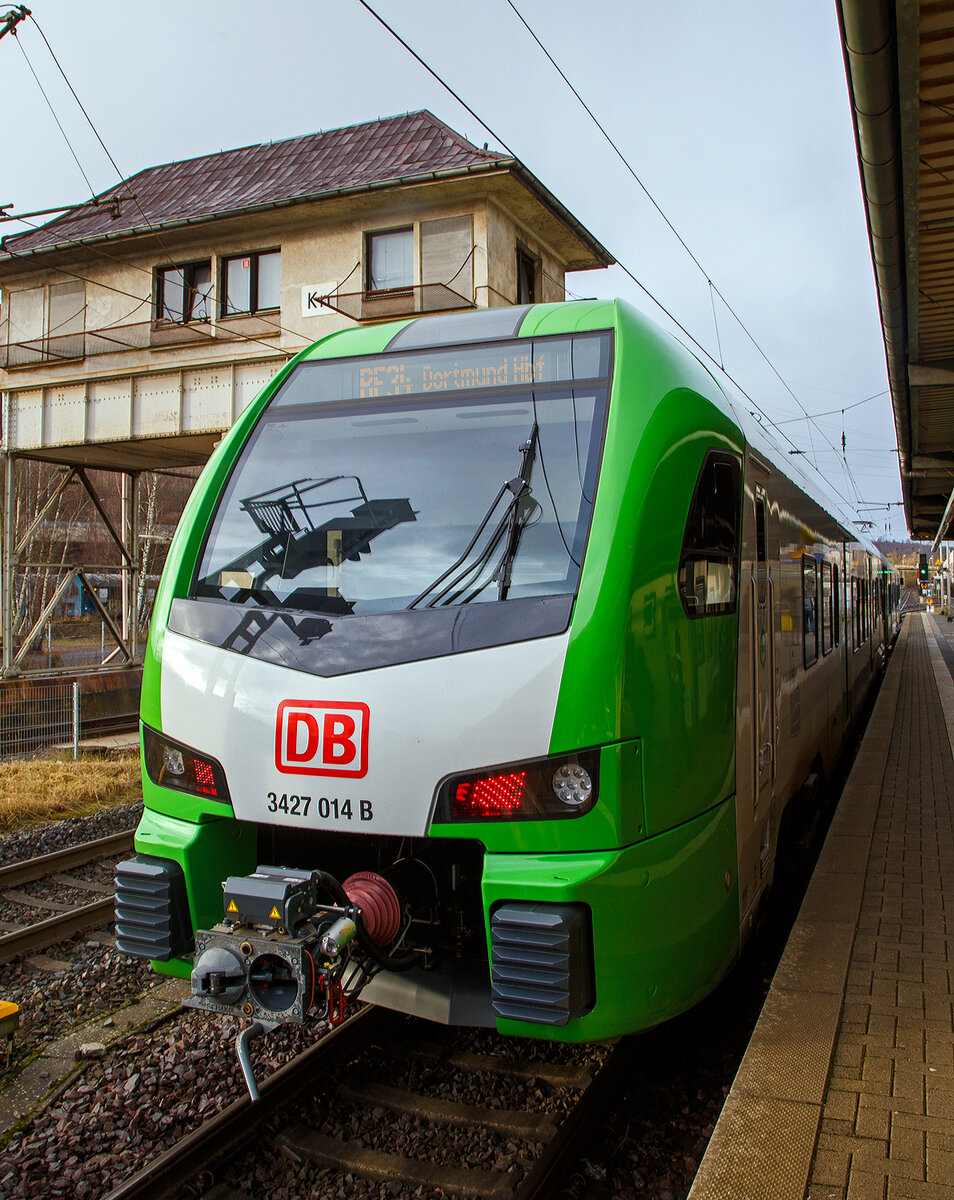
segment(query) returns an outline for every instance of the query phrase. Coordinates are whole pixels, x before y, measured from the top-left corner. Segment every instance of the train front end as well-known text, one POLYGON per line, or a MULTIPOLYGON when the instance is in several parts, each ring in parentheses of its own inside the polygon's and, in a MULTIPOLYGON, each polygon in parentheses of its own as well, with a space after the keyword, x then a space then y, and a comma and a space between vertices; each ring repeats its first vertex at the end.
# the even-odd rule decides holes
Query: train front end
POLYGON ((638 707, 625 701, 631 576, 614 565, 622 546, 636 552, 618 491, 631 487, 635 446, 653 411, 632 406, 616 415, 621 342, 613 303, 498 310, 352 331, 319 343, 283 372, 228 433, 198 484, 176 535, 157 599, 144 673, 142 735, 145 810, 132 859, 117 872, 117 942, 124 951, 152 959, 157 970, 191 977, 193 1006, 267 1022, 339 1017, 354 997, 441 1021, 566 1040, 591 1040, 654 1024, 698 999, 730 960, 735 935, 733 819, 725 807, 651 835, 638 707))

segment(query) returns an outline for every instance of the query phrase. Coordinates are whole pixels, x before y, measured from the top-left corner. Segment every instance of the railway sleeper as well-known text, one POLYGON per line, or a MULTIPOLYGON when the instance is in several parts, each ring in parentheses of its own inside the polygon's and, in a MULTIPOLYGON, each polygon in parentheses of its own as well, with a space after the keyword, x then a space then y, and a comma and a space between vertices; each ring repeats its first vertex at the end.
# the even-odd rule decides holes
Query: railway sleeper
POLYGON ((507 1200, 514 1195, 522 1173, 516 1167, 504 1175, 478 1168, 448 1167, 360 1146, 299 1126, 295 1126, 276 1138, 275 1142, 281 1153, 296 1165, 306 1159, 317 1165, 355 1174, 381 1182, 399 1181, 414 1186, 424 1186, 459 1196, 485 1198, 489 1200, 507 1200))
POLYGON ((547 1141, 556 1134, 558 1123, 552 1114, 488 1108, 428 1096, 383 1084, 371 1082, 363 1084, 340 1084, 336 1091, 343 1101, 359 1105, 381 1106, 397 1113, 420 1118, 432 1122, 467 1127, 481 1127, 531 1141, 547 1141))
POLYGON ((392 1042, 387 1045, 388 1054, 412 1057, 424 1061, 443 1064, 468 1072, 486 1071, 499 1075, 531 1081, 540 1081, 555 1087, 582 1090, 591 1084, 593 1076, 590 1069, 546 1062, 528 1063, 505 1056, 489 1055, 443 1046, 433 1042, 416 1042, 413 1046, 392 1042))

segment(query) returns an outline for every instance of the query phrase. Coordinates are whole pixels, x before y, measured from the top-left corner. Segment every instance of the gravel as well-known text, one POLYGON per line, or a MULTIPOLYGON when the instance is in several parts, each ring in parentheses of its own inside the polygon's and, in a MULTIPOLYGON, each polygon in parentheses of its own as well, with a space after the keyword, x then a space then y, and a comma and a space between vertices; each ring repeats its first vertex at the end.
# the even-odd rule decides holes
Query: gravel
POLYGON ((129 958, 109 945, 87 940, 87 934, 49 948, 37 961, 57 960, 65 965, 51 970, 34 967, 26 959, 0 965, 0 997, 20 1005, 20 1023, 14 1042, 13 1070, 23 1065, 46 1045, 67 1035, 90 1020, 113 1011, 161 981, 146 961, 129 958))
MULTIPOLYGON (((14 1043, 13 1072, 17 1070, 47 1044, 69 1034, 74 1029, 142 994, 160 980, 147 963, 118 953, 111 944, 91 939, 90 935, 79 934, 47 949, 43 955, 29 955, 0 966, 0 997, 20 1005, 20 1024, 14 1043)), ((0 839, 0 862, 8 864, 135 828, 143 810, 139 803, 106 809, 84 817, 32 827, 0 839)), ((82 905, 106 896, 102 893, 70 887, 47 878, 22 885, 12 890, 71 905, 82 905)), ((0 900, 0 919, 23 925, 52 914, 52 910, 32 910, 16 903, 0 900)), ((73 875, 111 885, 117 857, 71 870, 73 875)))
MULTIPOLYGON (((0 1200, 66 1196, 97 1200, 197 1125, 245 1092, 234 1050, 236 1021, 184 1011, 159 1028, 125 1038, 102 1057, 83 1063, 81 1075, 1 1151, 0 1200)), ((585 1157, 577 1164, 565 1195, 568 1200, 681 1200, 686 1196, 764 994, 761 959, 753 955, 747 966, 693 1013, 638 1040, 634 1078, 585 1157)), ((322 1132, 357 1138, 366 1146, 442 1164, 496 1170, 527 1169, 540 1147, 491 1131, 443 1127, 330 1098, 334 1079, 326 1077, 317 1096, 300 1104, 292 1117, 322 1132)), ((487 1102, 486 1082, 499 1106, 559 1112, 572 1103, 572 1095, 546 1084, 422 1063, 388 1046, 373 1047, 343 1070, 345 1080, 409 1083, 425 1093, 470 1103, 487 1102)), ((264 1137, 250 1154, 236 1156, 222 1180, 257 1200, 299 1200, 340 1196, 355 1200, 437 1196, 435 1189, 410 1189, 393 1181, 383 1184, 304 1163, 291 1164, 264 1137)), ((486 1031, 455 1031, 453 1045, 478 1052, 596 1067, 606 1048, 506 1040, 486 1031)), ((251 1044, 259 1080, 313 1041, 319 1030, 288 1025, 251 1044)), ((86 959, 86 987, 99 972, 93 990, 120 988, 125 971, 145 972, 132 986, 143 987, 150 971, 108 949, 78 946, 77 962, 86 959)), ((62 1018, 69 1027, 69 994, 81 992, 82 966, 53 980, 63 992, 62 1018)), ((445 1032, 435 1027, 435 1042, 445 1032)))
MULTIPOLYGON (((245 1092, 234 1051, 235 1021, 186 1011, 159 1028, 126 1038, 102 1058, 90 1059, 60 1095, 22 1131, 14 1133, 4 1148, 0 1176, 1 1200, 56 1197, 97 1200, 208 1117, 245 1092)), ((252 1057, 260 1079, 304 1049, 316 1033, 288 1025, 252 1044, 252 1057)))
MULTIPOLYGON (((505 1131, 468 1126, 434 1125, 426 1120, 353 1100, 337 1086, 357 1086, 370 1080, 405 1088, 424 1095, 484 1107, 554 1113, 558 1118, 573 1105, 577 1093, 542 1081, 515 1078, 494 1072, 458 1068, 446 1060, 416 1057, 412 1049, 422 1033, 422 1026, 412 1022, 405 1037, 399 1025, 397 1034, 383 1045, 372 1045, 342 1067, 325 1075, 314 1096, 296 1106, 295 1117, 303 1126, 361 1147, 424 1162, 435 1169, 448 1168, 510 1173, 519 1179, 541 1154, 543 1144, 505 1131)), ((396 1180, 377 1182, 302 1161, 264 1140, 249 1154, 235 1157, 221 1175, 223 1184, 257 1200, 292 1200, 345 1196, 352 1200, 445 1196, 437 1187, 406 1185, 396 1180)), ((429 1041, 479 1053, 532 1062, 556 1062, 597 1068, 609 1053, 605 1046, 572 1046, 525 1040, 517 1042, 488 1031, 423 1026, 424 1035, 429 1041)))
POLYGON ((142 802, 103 809, 90 815, 28 827, 15 833, 0 837, 0 864, 7 865, 117 833, 135 829, 142 815, 143 809, 142 802))
MULTIPOLYGON (((235 1021, 186 1010, 158 1028, 125 1038, 100 1057, 82 1062, 81 1071, 32 1122, 11 1136, 0 1157, 0 1200, 57 1197, 98 1200, 151 1159, 245 1091, 234 1050, 235 1021)), ((756 1019, 789 925, 781 918, 719 989, 693 1012, 638 1039, 633 1075, 561 1194, 566 1200, 685 1200, 756 1019)), ((30 1014, 17 1046, 20 1055, 71 1029, 88 1013, 105 1010, 146 989, 155 978, 145 965, 81 938, 47 953, 70 963, 68 968, 54 975, 11 965, 0 968, 0 996, 17 1000, 30 1014)), ((330 1098, 332 1081, 326 1078, 317 1097, 301 1102, 292 1117, 318 1130, 357 1137, 365 1145, 434 1162, 502 1170, 529 1165, 539 1148, 501 1133, 441 1126, 330 1098)), ((397 1182, 378 1183, 287 1159, 265 1135, 248 1155, 235 1157, 222 1180, 254 1200, 384 1200, 438 1195, 433 1188, 407 1188, 397 1182)), ((418 1064, 413 1086, 431 1095, 471 1103, 485 1102, 488 1081, 500 1106, 562 1112, 572 1098, 548 1085, 418 1064)), ((140 811, 138 804, 0 839, 2 860, 25 857, 134 826, 140 811)), ((477 1052, 582 1065, 597 1063, 605 1048, 501 1039, 484 1030, 455 1031, 453 1044, 477 1052)), ((259 1080, 313 1042, 319 1030, 289 1025, 253 1042, 251 1051, 259 1080)), ((401 1083, 404 1055, 373 1048, 350 1066, 356 1079, 401 1083)))

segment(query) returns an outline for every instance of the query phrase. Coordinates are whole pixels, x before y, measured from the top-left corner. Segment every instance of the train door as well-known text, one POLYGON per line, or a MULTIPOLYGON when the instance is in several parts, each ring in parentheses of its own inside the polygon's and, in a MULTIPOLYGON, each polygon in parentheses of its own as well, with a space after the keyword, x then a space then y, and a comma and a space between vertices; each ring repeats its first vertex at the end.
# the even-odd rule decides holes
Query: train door
POLYGON ((777 737, 776 726, 778 709, 776 647, 779 601, 776 589, 779 576, 779 514, 773 502, 771 468, 750 450, 747 454, 743 510, 743 571, 739 593, 739 632, 736 782, 737 804, 736 810, 741 934, 744 941, 754 926, 761 898, 772 872, 775 835, 774 791, 777 737))
POLYGON ((876 660, 877 624, 874 591, 874 582, 871 557, 865 554, 865 576, 866 580, 865 611, 868 633, 868 652, 869 664, 871 671, 875 670, 876 660))
POLYGON ((853 713, 851 688, 852 632, 850 598, 851 600, 850 583, 852 566, 848 544, 841 542, 841 561, 839 597, 839 607, 840 611, 838 616, 842 661, 844 721, 845 728, 849 726, 853 713))
MULTIPOLYGON (((772 515, 765 485, 756 482, 754 491, 755 511, 755 553, 751 600, 752 606, 753 707, 755 760, 753 766, 755 780, 754 799, 759 828, 770 812, 776 768, 776 691, 775 628, 776 586, 772 548, 778 537, 772 538, 772 515)), ((766 841, 762 852, 767 853, 769 848, 766 841)))

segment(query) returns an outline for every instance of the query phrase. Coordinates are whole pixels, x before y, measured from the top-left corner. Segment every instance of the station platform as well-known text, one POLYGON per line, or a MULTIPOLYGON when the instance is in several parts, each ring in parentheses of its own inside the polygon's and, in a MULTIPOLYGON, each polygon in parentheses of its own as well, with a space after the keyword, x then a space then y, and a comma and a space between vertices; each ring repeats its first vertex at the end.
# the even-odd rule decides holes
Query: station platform
POLYGON ((870 723, 758 1022, 690 1191, 692 1200, 954 1200, 954 678, 954 625, 935 615, 914 614, 905 618, 870 723))

